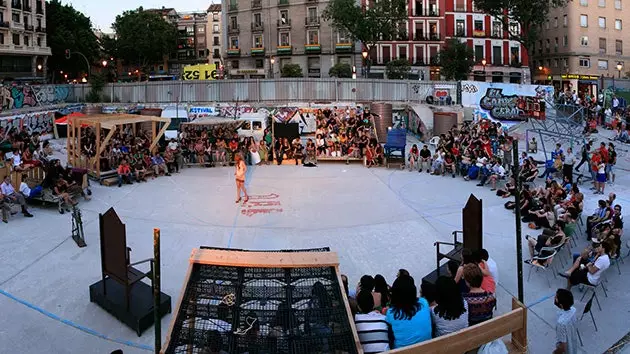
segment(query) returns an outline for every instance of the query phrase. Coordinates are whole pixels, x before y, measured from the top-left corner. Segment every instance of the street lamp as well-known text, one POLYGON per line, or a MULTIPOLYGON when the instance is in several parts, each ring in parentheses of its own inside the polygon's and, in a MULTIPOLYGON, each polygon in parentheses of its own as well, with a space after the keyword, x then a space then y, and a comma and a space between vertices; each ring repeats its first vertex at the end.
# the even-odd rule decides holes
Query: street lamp
POLYGON ((42 70, 43 66, 40 64, 37 65, 37 70, 40 71, 42 70))
POLYGON ((622 62, 618 62, 616 66, 617 69, 619 73, 619 78, 621 78, 621 72, 623 68, 623 64, 622 62))
POLYGON ((543 66, 539 66, 538 69, 539 71, 543 71, 544 67, 543 69, 543 66))
POLYGON ((361 54, 362 54, 363 62, 362 69, 363 77, 366 78, 367 78, 367 58, 369 53, 368 53, 367 49, 364 49, 361 54))
POLYGON ((103 67, 106 67, 108 65, 108 61, 107 60, 103 60, 101 64, 102 64, 103 67))
POLYGON ((270 78, 274 79, 274 71, 275 57, 270 57, 270 78))

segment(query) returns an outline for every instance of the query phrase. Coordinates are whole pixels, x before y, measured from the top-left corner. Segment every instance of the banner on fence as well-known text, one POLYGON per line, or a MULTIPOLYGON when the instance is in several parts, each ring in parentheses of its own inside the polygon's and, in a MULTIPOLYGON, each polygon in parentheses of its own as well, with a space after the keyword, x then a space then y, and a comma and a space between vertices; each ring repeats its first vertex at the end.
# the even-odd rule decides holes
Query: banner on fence
POLYGON ((462 106, 475 108, 478 113, 486 118, 502 121, 523 121, 529 118, 541 119, 545 119, 545 114, 546 100, 552 102, 554 94, 554 86, 537 85, 498 83, 470 81, 462 81, 462 106))
POLYGON ((188 81, 191 80, 214 80, 218 78, 218 70, 216 64, 201 64, 195 65, 187 66, 183 68, 183 79, 188 81))

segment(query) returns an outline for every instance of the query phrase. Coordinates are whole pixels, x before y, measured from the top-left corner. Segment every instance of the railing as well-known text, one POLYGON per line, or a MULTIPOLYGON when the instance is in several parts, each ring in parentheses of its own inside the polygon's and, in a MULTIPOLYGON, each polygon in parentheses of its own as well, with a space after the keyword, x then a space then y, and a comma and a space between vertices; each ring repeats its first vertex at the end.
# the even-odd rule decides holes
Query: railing
POLYGON ((237 11, 238 9, 238 4, 234 3, 230 3, 228 7, 228 11, 237 11))
POLYGON ((287 19, 283 21, 282 19, 278 19, 277 22, 277 27, 281 28, 282 27, 290 27, 291 25, 291 19, 287 19))
POLYGON ((7 21, 2 21, 4 22, 0 22, 0 28, 8 28, 10 27, 10 23, 7 21))
POLYGON ((228 34, 238 34, 240 32, 239 25, 237 24, 235 25, 229 25, 228 28, 228 34))
POLYGON ((252 0, 251 5, 252 9, 258 9, 262 8, 262 0, 252 0))
POLYGON ((24 3, 23 6, 23 11, 27 12, 31 12, 32 11, 32 7, 27 3, 24 3))
POLYGON ((278 6, 285 6, 289 5, 289 0, 278 0, 278 6))
POLYGON ((263 31, 264 27, 264 23, 263 22, 255 23, 257 22, 252 22, 251 25, 251 30, 254 31, 263 31))
POLYGON ((28 31, 33 32, 35 29, 36 28, 32 25, 25 25, 25 30, 28 31))
POLYGON ((305 17, 305 25, 308 26, 319 26, 320 24, 320 18, 317 16, 309 16, 305 17))

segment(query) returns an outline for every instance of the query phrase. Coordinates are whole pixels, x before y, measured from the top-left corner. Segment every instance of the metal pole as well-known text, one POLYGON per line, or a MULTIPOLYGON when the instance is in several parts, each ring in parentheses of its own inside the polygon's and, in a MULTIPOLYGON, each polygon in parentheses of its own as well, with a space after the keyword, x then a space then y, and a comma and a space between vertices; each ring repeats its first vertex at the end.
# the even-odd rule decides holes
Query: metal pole
POLYGON ((523 285, 523 266, 522 245, 522 241, 521 237, 522 233, 521 226, 521 214, 520 210, 521 204, 520 197, 520 193, 522 189, 522 184, 520 180, 519 152, 518 149, 518 140, 514 139, 513 144, 513 175, 516 183, 515 206, 516 237, 517 259, 517 269, 518 291, 518 300, 522 303, 524 303, 523 285))
POLYGON ((155 340, 155 353, 159 354, 161 349, 161 329, 160 306, 160 296, 161 292, 160 277, 160 229, 155 227, 153 231, 154 247, 153 272, 153 284, 154 318, 155 340))

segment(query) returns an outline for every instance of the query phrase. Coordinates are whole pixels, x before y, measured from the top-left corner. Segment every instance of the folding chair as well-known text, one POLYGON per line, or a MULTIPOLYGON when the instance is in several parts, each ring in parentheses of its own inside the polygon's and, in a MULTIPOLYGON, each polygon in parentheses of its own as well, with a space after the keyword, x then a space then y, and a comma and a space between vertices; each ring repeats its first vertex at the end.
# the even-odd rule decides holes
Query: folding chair
MULTIPOLYGON (((592 306, 593 298, 595 298, 595 294, 594 293, 586 304, 580 318, 580 322, 581 322, 585 314, 590 314, 595 330, 595 331, 599 331, 598 330, 592 311, 592 306)), ((578 328, 577 330, 578 338, 580 342, 581 346, 583 346, 583 342, 578 328)))
POLYGON ((611 267, 612 265, 616 265, 616 266, 618 270, 618 274, 621 275, 622 273, 620 267, 620 262, 623 262, 623 259, 620 254, 619 256, 610 256, 611 267))
MULTIPOLYGON (((529 263, 530 267, 527 281, 529 282, 533 269, 536 268, 536 272, 541 270, 545 273, 545 277, 547 281, 550 288, 551 288, 551 283, 547 274, 550 270, 555 278, 557 278, 556 273, 554 270, 553 259, 548 265, 544 266, 538 264, 533 262, 529 263)), ((543 263, 547 260, 557 255, 557 251, 552 247, 545 247, 541 249, 541 252, 545 251, 549 251, 553 252, 550 255, 542 257, 538 256, 533 257, 533 260, 543 263)))
POLYGON ((605 297, 608 297, 606 288, 605 288, 603 279, 600 279, 600 282, 596 285, 595 286, 586 284, 582 284, 580 285, 587 289, 583 291, 585 292, 580 300, 581 301, 583 301, 589 291, 592 291, 593 295, 592 297, 594 297, 597 303, 598 307, 601 312, 602 309, 596 292, 597 288, 601 287, 604 291, 605 297))
POLYGON ((584 231, 583 232, 582 227, 584 224, 582 214, 582 212, 580 212, 577 217, 576 222, 576 224, 580 234, 578 235, 582 235, 584 231))
POLYGON ((563 248, 568 250, 567 251, 569 256, 569 261, 571 264, 572 254, 570 250, 570 246, 565 246, 570 243, 570 239, 569 237, 565 237, 560 244, 550 247, 548 247, 556 251, 556 255, 557 254, 561 264, 564 268, 564 263, 563 258, 561 252, 563 248))

